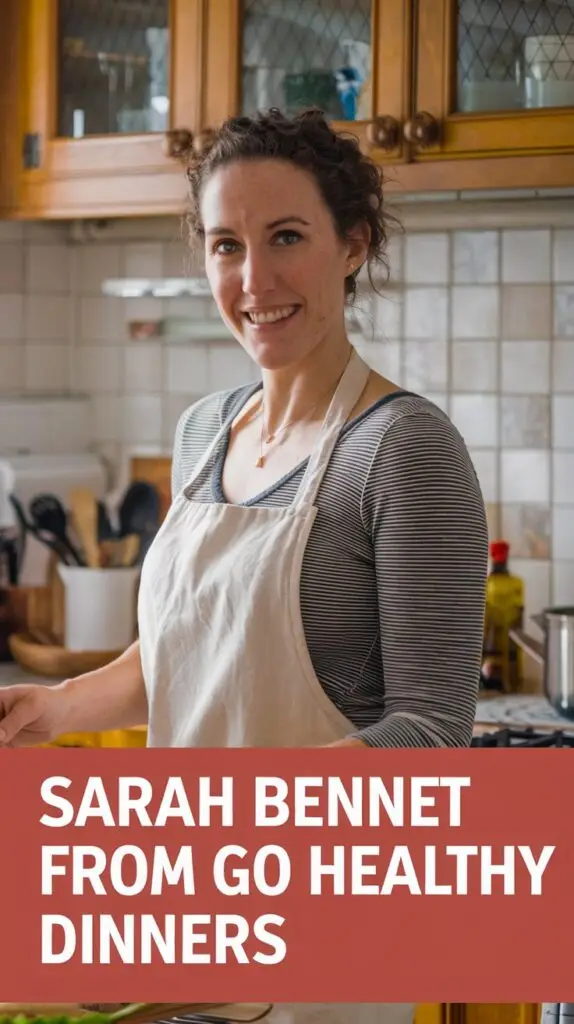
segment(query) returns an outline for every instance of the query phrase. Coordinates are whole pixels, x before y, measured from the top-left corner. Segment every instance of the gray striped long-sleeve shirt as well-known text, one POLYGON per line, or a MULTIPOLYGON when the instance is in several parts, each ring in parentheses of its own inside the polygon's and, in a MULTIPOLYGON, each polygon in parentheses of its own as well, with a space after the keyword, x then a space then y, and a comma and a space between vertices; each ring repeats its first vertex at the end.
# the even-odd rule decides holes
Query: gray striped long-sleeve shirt
MULTIPOLYGON (((318 508, 303 560, 300 593, 304 632, 317 678, 332 702, 353 724, 357 734, 369 745, 378 747, 467 746, 471 740, 481 661, 488 544, 484 504, 470 457, 459 433, 441 410, 421 396, 399 391, 375 403, 343 428, 316 499, 318 508)), ((173 495, 183 489, 200 457, 231 410, 236 414, 260 384, 208 396, 195 403, 181 416, 175 436, 172 479, 173 495)), ((227 441, 226 436, 192 489, 194 501, 225 502, 221 481, 227 441)), ((245 505, 281 506, 292 502, 303 476, 306 461, 245 505)))

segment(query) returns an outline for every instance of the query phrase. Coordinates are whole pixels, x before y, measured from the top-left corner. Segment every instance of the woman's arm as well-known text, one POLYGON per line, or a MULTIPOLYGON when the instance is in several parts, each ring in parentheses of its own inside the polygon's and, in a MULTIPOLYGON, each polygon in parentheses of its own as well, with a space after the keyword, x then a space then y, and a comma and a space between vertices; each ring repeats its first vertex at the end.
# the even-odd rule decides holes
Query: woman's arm
POLYGON ((370 746, 389 747, 442 746, 469 746, 474 720, 482 654, 488 549, 488 537, 484 505, 473 466, 461 436, 449 421, 431 413, 419 412, 403 416, 383 435, 366 480, 362 503, 363 519, 374 546, 385 695, 385 713, 380 721, 354 735, 370 746))
POLYGON ((57 687, 65 698, 66 715, 65 732, 90 731, 102 731, 148 724, 148 707, 140 656, 139 641, 136 641, 118 658, 104 667, 63 682, 57 687))

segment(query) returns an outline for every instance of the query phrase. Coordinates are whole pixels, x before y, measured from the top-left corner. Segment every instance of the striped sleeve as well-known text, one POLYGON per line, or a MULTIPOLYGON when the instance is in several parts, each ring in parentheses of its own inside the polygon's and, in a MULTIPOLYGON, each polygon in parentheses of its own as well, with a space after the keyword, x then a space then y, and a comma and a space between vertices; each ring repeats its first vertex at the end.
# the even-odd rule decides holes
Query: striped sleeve
POLYGON ((488 551, 488 537, 484 505, 476 475, 463 440, 449 420, 419 411, 399 418, 381 437, 368 473, 362 495, 361 515, 372 540, 375 560, 386 710, 379 720, 356 732, 368 745, 381 747, 468 746, 472 735, 481 663, 488 551))

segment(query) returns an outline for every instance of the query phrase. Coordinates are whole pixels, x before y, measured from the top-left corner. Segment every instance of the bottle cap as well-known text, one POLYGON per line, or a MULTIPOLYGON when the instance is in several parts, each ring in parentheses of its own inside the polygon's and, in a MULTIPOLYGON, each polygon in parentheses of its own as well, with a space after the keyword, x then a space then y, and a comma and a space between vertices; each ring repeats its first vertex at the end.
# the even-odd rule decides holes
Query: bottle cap
POLYGON ((505 541, 499 540, 501 541, 493 541, 490 546, 490 552, 492 560, 497 563, 503 563, 507 561, 509 552, 509 544, 505 541))

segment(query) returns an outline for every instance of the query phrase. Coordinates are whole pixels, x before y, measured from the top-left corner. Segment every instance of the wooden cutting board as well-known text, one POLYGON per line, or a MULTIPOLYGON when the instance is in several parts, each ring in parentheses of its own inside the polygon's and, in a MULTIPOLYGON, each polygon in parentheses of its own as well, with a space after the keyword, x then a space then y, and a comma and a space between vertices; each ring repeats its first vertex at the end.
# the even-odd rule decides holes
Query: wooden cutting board
MULTIPOLYGON (((166 1004, 132 1004, 108 1017, 110 1024, 149 1024, 156 1021, 165 1020, 184 1015, 206 1015, 210 1017, 239 1024, 248 1024, 263 1019, 271 1011, 272 1003, 208 1003, 166 1004)), ((65 1016, 79 1020, 93 1012, 77 1004, 0 1003, 0 1017, 26 1016, 31 1020, 37 1016, 48 1017, 65 1016)))

